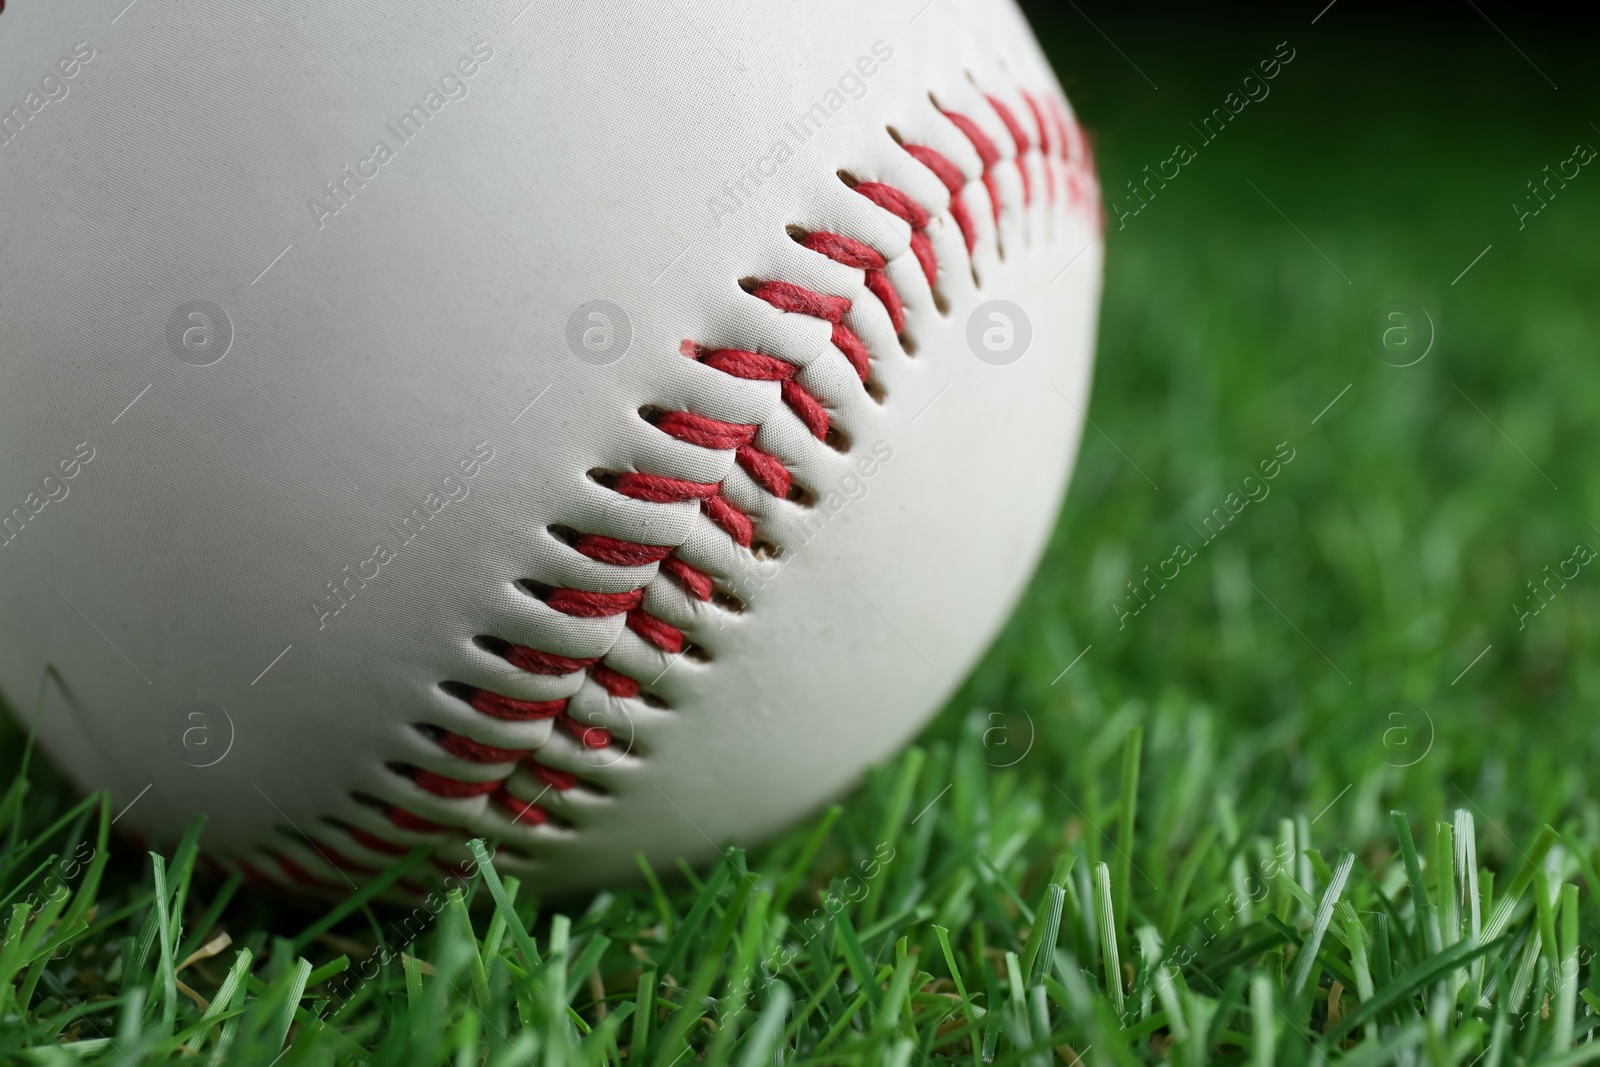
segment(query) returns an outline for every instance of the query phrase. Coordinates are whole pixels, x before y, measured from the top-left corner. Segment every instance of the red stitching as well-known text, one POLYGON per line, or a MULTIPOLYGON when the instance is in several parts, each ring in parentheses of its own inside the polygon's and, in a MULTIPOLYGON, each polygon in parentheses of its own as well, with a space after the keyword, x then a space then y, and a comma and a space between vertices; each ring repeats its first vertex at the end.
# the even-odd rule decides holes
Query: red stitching
POLYGON ((1022 95, 1034 119, 1040 134, 1040 155, 1045 176, 1048 204, 1053 207, 1056 200, 1056 192, 1052 159, 1052 146, 1050 127, 1033 95, 1024 91, 1022 95))
POLYGON ((1000 217, 1001 205, 993 170, 1000 157, 998 149, 990 138, 970 118, 955 112, 945 110, 944 114, 972 144, 979 156, 983 166, 982 180, 989 193, 994 218, 997 224, 1000 217))
POLYGON ((468 798, 486 794, 493 791, 499 786, 501 780, 481 781, 464 781, 419 768, 413 774, 413 782, 420 788, 441 797, 453 799, 468 798))
POLYGON ((547 784, 559 791, 569 791, 577 786, 579 779, 575 774, 553 768, 530 759, 524 762, 530 771, 547 784))
POLYGON ((588 618, 608 617, 627 612, 643 601, 643 590, 639 589, 616 593, 602 593, 579 589, 561 588, 552 591, 547 599, 548 605, 553 609, 572 616, 588 618))
MULTIPOLYGON (((736 457, 739 464, 756 483, 776 497, 787 497, 792 484, 792 475, 777 458, 750 445, 744 445, 737 450, 736 457)), ((705 581, 705 592, 700 594, 697 586, 691 588, 701 600, 709 598, 710 578, 700 575, 705 581)), ((670 557, 664 565, 670 567, 675 563, 687 568, 677 557, 670 557)))
POLYGON ((682 651, 685 642, 683 631, 649 614, 640 608, 627 613, 627 626, 653 645, 671 654, 676 654, 682 651))
POLYGON ((1031 182, 1024 157, 1029 149, 1029 138, 1011 110, 1004 103, 992 96, 985 97, 1001 119, 1012 138, 1017 152, 1015 161, 1021 178, 1023 194, 1023 202, 1025 207, 1031 204, 1031 182))
POLYGON ((673 546, 661 546, 641 544, 601 535, 585 534, 578 539, 574 547, 579 553, 597 561, 620 566, 640 566, 661 561, 673 551, 673 546))
POLYGON ((944 183, 950 195, 950 212, 962 234, 969 255, 975 250, 977 237, 975 225, 962 195, 966 182, 965 176, 955 164, 936 150, 924 146, 907 144, 905 150, 930 170, 944 183))
POLYGON ((391 823, 403 830, 426 833, 446 831, 451 827, 428 820, 397 805, 391 805, 386 812, 386 816, 391 823))
MULTIPOLYGON (((714 590, 713 579, 676 556, 672 556, 663 561, 662 568, 677 579, 687 592, 702 602, 710 599, 714 590)), ((787 472, 783 471, 784 476, 787 480, 787 472)), ((779 492, 774 495, 784 495, 779 492)))
POLYGON ((720 483, 699 483, 673 477, 635 472, 628 472, 619 478, 615 487, 617 492, 634 499, 652 503, 678 503, 715 496, 720 490, 720 483))
POLYGON ((819 440, 825 439, 830 425, 830 416, 824 407, 808 392, 791 379, 781 383, 781 396, 810 432, 819 440))
POLYGON ((851 301, 847 298, 822 294, 787 281, 769 281, 760 283, 751 294, 769 303, 780 311, 800 314, 822 319, 832 323, 839 323, 851 307, 851 301))
POLYGON ((585 747, 591 749, 600 749, 609 746, 612 740, 612 736, 609 731, 599 726, 582 723, 564 714, 555 721, 585 747))
POLYGON ((520 669, 534 674, 545 675, 566 675, 581 671, 597 661, 593 659, 575 659, 519 645, 511 645, 506 655, 507 660, 520 669))
POLYGON ((521 800, 507 791, 502 790, 493 795, 496 801, 513 815, 513 822, 524 822, 534 826, 544 825, 550 819, 547 810, 531 802, 521 800))
MULTIPOLYGON (((677 441, 716 451, 732 451, 740 468, 762 489, 779 499, 790 495, 794 476, 780 459, 755 445, 761 426, 725 421, 687 410, 671 410, 652 417, 653 425, 677 441)), ((680 352, 713 370, 747 381, 779 382, 781 399, 818 440, 827 438, 832 418, 824 404, 797 380, 801 367, 774 355, 733 348, 708 349, 685 339, 680 352)), ((622 496, 652 504, 699 502, 703 512, 741 547, 752 545, 755 523, 724 496, 720 485, 631 470, 615 475, 610 487, 622 496)), ((565 615, 590 618, 625 616, 627 627, 655 647, 676 656, 687 647, 683 631, 643 609, 644 588, 618 592, 560 588, 549 591, 545 603, 565 615)), ((782 280, 763 280, 749 289, 750 294, 784 313, 803 315, 830 323, 831 339, 864 384, 869 379, 872 357, 862 339, 844 323, 853 301, 782 280)), ((1055 103, 1047 110, 1025 91, 1022 95, 1037 128, 1037 144, 1049 204, 1055 204, 1057 159, 1066 193, 1074 203, 1088 195, 1073 164, 1076 156, 1093 166, 1088 143, 1055 103)), ((698 601, 711 600, 715 579, 681 559, 674 546, 645 544, 584 532, 573 543, 580 555, 613 566, 642 567, 654 564, 698 601)), ((867 244, 839 233, 811 232, 799 240, 804 247, 863 273, 863 284, 885 310, 896 333, 904 332, 906 305, 888 277, 886 256, 867 244)), ((607 748, 614 740, 609 730, 572 719, 567 698, 529 702, 474 687, 466 701, 487 717, 509 721, 549 719, 589 749, 607 748)), ((503 655, 514 666, 535 675, 560 676, 586 671, 611 697, 637 698, 641 684, 595 658, 573 658, 512 643, 503 655)), ((911 249, 930 287, 936 286, 939 265, 927 230, 930 212, 906 191, 882 182, 860 182, 854 191, 909 224, 911 249)), ((411 778, 419 788, 447 799, 488 795, 518 821, 543 826, 552 817, 546 809, 509 794, 500 781, 474 783, 417 768, 411 778)), ((579 775, 540 764, 524 750, 498 748, 443 730, 437 739, 442 750, 468 763, 487 764, 518 761, 549 787, 565 792, 579 785, 579 775)), ((963 196, 968 179, 951 159, 927 146, 908 144, 902 147, 946 186, 952 218, 970 255, 977 246, 976 226, 963 196)), ((1002 206, 995 170, 1001 159, 998 147, 970 117, 946 110, 944 115, 972 145, 982 164, 981 176, 997 224, 1002 206)), ((1010 108, 993 96, 985 98, 1014 142, 1024 207, 1032 203, 1033 189, 1026 158, 1035 142, 1010 108)), ((386 811, 388 821, 402 831, 432 833, 453 829, 393 804, 386 811)), ((410 849, 355 826, 345 830, 359 845, 389 855, 403 855, 410 849)), ((314 879, 313 875, 280 856, 274 856, 292 879, 314 879)))
POLYGON ((551 718, 564 711, 567 703, 566 699, 542 701, 525 701, 484 690, 474 690, 468 704, 474 709, 490 717, 507 721, 527 721, 551 718))
POLYGON ((437 738, 440 747, 464 761, 483 764, 492 764, 519 761, 528 754, 528 750, 507 749, 490 746, 455 733, 446 731, 437 738))
POLYGON ((603 664, 597 664, 590 670, 590 675, 609 695, 620 698, 628 698, 637 696, 640 690, 639 682, 603 664))
POLYGON ((687 411, 675 411, 665 414, 656 424, 657 428, 678 440, 705 448, 719 450, 732 450, 751 443, 757 435, 759 426, 726 422, 687 411))

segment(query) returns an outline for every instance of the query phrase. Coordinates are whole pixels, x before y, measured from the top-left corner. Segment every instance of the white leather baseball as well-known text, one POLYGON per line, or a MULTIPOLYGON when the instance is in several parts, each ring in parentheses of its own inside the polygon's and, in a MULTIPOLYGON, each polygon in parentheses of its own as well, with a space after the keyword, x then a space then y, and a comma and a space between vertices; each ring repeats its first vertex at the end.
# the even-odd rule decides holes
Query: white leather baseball
POLYGON ((283 885, 343 887, 424 842, 453 863, 476 834, 500 840, 499 864, 548 891, 628 877, 640 851, 657 864, 761 839, 846 789, 953 694, 1026 584, 1056 515, 1087 404, 1102 257, 1099 194, 1085 140, 1023 18, 1006 0, 595 5, 516 0, 413 5, 327 0, 250 5, 149 0, 13 0, 0 22, 0 686, 22 719, 39 703, 39 741, 81 788, 111 791, 121 827, 167 843, 199 812, 216 858, 283 885))

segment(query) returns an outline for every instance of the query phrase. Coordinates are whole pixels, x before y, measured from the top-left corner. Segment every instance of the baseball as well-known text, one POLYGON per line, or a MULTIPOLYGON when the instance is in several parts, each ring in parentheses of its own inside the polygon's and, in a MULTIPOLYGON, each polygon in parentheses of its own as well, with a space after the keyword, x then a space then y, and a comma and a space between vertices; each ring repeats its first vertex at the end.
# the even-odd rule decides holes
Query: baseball
POLYGON ((422 845, 443 865, 467 860, 469 838, 491 838, 499 866, 548 893, 633 877, 638 862, 704 861, 727 843, 754 844, 844 792, 952 698, 1028 582, 1061 504, 1087 408, 1103 254, 1100 195, 1086 138, 1021 14, 1006 0, 596 5, 507 0, 413 6, 322 0, 266 5, 14 0, 0 26, 0 520, 0 691, 77 788, 111 792, 119 830, 164 845, 204 814, 207 852, 219 864, 294 891, 343 892, 422 845))

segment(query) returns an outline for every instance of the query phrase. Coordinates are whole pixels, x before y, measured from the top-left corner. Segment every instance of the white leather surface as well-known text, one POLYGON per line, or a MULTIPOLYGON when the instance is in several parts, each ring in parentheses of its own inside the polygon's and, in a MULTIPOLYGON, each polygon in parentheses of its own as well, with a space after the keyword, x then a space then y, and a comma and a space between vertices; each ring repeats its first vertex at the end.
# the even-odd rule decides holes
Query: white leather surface
MULTIPOLYGON (((251 5, 150 0, 16 0, 0 19, 0 110, 22 105, 29 119, 0 154, 0 512, 26 511, 0 550, 0 686, 14 709, 31 709, 49 664, 39 737, 83 789, 110 789, 125 826, 164 841, 204 811, 211 846, 279 878, 272 852, 339 883, 294 828, 368 862, 327 817, 409 842, 353 792, 512 842, 501 861, 549 890, 629 876, 637 850, 659 862, 761 838, 837 794, 914 733, 971 669, 1027 581, 1058 508, 1087 404, 1101 263, 1097 194, 1069 200, 1057 159, 1053 207, 1037 153, 1029 208, 1014 163, 995 168, 1003 209, 997 234, 981 181, 963 191, 981 233, 970 267, 942 184, 889 136, 938 148, 976 179, 978 154, 930 101, 972 117, 1011 158, 1013 141, 978 89, 999 97, 1033 130, 1020 88, 1053 102, 1060 92, 1019 13, 995 0, 741 4, 703 0, 623 5, 499 2, 415 6, 327 0, 251 5), (651 583, 646 608, 682 627, 710 661, 668 657, 613 619, 570 619, 520 590, 517 579, 606 591, 635 589, 655 571, 596 564, 547 533, 551 523, 683 549, 748 602, 741 615, 689 600, 664 576, 651 583), (604 792, 547 793, 540 801, 571 826, 515 826, 484 798, 442 801, 385 768, 399 762, 476 781, 508 770, 461 763, 412 726, 427 722, 585 772, 604 792), (645 405, 764 425, 760 444, 784 456, 825 515, 762 494, 725 453, 674 442, 638 416, 645 405), (631 502, 586 478, 595 467, 718 481, 785 555, 763 572, 694 506, 631 502), (852 444, 844 455, 809 437, 770 383, 740 382, 679 355, 681 341, 770 352, 796 363, 852 444), (818 320, 779 312, 739 288, 743 278, 785 280, 849 298, 885 402, 868 396, 818 320), (607 725, 623 744, 587 755, 552 724, 491 721, 438 687, 448 679, 532 700, 572 695, 573 717, 607 725), (473 644, 479 634, 606 662, 651 686, 669 708, 607 697, 592 681, 526 675, 473 644), (791 241, 785 226, 842 232, 889 254, 916 353, 904 353, 861 275, 791 241), (944 315, 907 250, 909 227, 846 187, 838 171, 903 188, 932 211, 944 315), (412 508, 466 486, 322 628, 313 605, 345 568, 360 569, 412 508), (1026 356, 1005 367, 979 361, 965 342, 971 311, 997 297, 1024 308, 1034 335, 1026 356), (594 299, 624 308, 633 329, 628 354, 607 366, 579 361, 565 342, 569 314, 594 299), (195 299, 224 308, 235 336, 221 361, 198 367, 177 357, 166 336, 173 309, 195 299), (225 708, 232 746, 212 767, 190 767, 170 741, 173 712, 195 699, 225 708), (891 51, 809 140, 788 129, 879 44, 891 51), (477 46, 480 59, 408 144, 388 129, 477 46), (309 205, 383 140, 391 153, 333 215, 309 205), (82 41, 93 57, 38 90, 82 41), (493 456, 468 480, 457 465, 483 442, 493 456), (772 175, 725 193, 763 156, 772 175), (81 445, 93 458, 61 476, 81 445)), ((542 789, 519 771, 510 788, 530 800, 542 789)))

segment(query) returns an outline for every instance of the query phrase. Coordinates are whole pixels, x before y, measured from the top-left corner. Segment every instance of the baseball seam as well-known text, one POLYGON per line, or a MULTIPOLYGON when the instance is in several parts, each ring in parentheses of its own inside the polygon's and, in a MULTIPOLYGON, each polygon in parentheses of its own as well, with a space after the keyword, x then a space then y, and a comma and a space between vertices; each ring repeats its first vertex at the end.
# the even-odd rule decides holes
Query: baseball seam
MULTIPOLYGON (((984 97, 1016 148, 1010 159, 969 115, 941 108, 940 112, 976 151, 982 171, 972 180, 946 155, 930 147, 894 139, 949 190, 947 216, 962 235, 970 267, 980 234, 965 197, 972 182, 982 182, 991 206, 997 242, 1003 201, 999 170, 1010 162, 1019 170, 1022 208, 1033 206, 1036 190, 1028 161, 1037 156, 1047 204, 1053 208, 1059 192, 1074 202, 1092 203, 1093 164, 1086 139, 1074 120, 1044 92, 1045 103, 1023 90, 1037 136, 1031 134, 1002 100, 984 97)), ((645 544, 557 525, 550 532, 591 561, 620 567, 653 569, 648 580, 623 593, 517 583, 556 612, 577 619, 624 618, 624 628, 669 657, 698 653, 683 630, 645 609, 646 589, 665 578, 694 600, 736 612, 744 607, 724 581, 682 558, 679 544, 645 544)), ((390 765, 391 772, 443 802, 485 797, 516 824, 570 826, 539 801, 546 793, 605 789, 576 770, 542 763, 531 749, 500 748, 439 726, 423 725, 432 742, 463 777, 409 765, 390 765), (518 768, 525 768, 538 795, 528 801, 507 787, 518 768), (474 777, 510 765, 500 777, 474 777)), ((765 424, 727 422, 689 410, 649 408, 639 413, 658 430, 679 442, 733 454, 734 462, 761 490, 773 497, 807 504, 810 495, 780 458, 755 444, 765 424)), ((355 798, 382 812, 373 828, 328 818, 358 851, 309 838, 316 854, 337 870, 371 875, 379 869, 362 858, 403 856, 420 841, 443 843, 445 835, 468 836, 467 825, 482 817, 478 804, 454 826, 417 813, 404 804, 359 794, 355 798)), ((709 348, 685 339, 679 353, 733 378, 778 384, 782 402, 816 440, 848 454, 851 443, 835 430, 826 404, 797 380, 803 367, 780 356, 737 348, 709 348)), ((632 501, 659 504, 697 503, 704 516, 742 549, 776 553, 780 549, 760 539, 756 521, 724 495, 724 482, 698 482, 646 472, 589 471, 596 482, 632 501)), ((781 311, 827 322, 833 346, 846 358, 866 393, 883 402, 872 376, 874 355, 845 321, 853 301, 778 279, 742 281, 745 292, 781 311)), ((656 707, 667 706, 642 681, 605 662, 610 654, 576 658, 482 634, 477 643, 532 676, 568 677, 582 673, 613 699, 640 699, 656 707)), ((891 260, 870 245, 845 234, 789 228, 790 237, 805 248, 862 273, 864 287, 882 307, 908 355, 911 351, 906 304, 890 277, 891 260)), ((515 722, 550 720, 584 749, 602 750, 617 743, 610 730, 573 717, 569 698, 526 700, 448 680, 440 688, 487 718, 515 722)), ((938 286, 939 264, 928 229, 935 216, 907 192, 884 182, 858 182, 841 170, 840 177, 857 193, 910 226, 910 250, 941 314, 948 310, 938 286)), ((285 849, 262 849, 289 881, 308 888, 338 889, 285 849)), ((255 881, 274 881, 260 868, 241 860, 236 866, 255 881)), ((450 872, 456 868, 436 858, 435 865, 450 872)))

